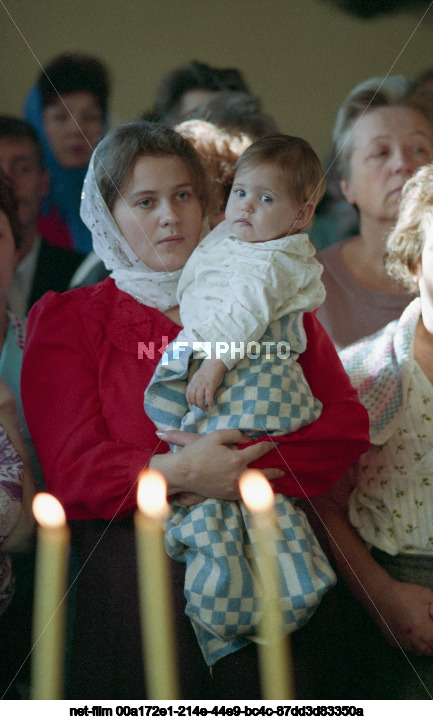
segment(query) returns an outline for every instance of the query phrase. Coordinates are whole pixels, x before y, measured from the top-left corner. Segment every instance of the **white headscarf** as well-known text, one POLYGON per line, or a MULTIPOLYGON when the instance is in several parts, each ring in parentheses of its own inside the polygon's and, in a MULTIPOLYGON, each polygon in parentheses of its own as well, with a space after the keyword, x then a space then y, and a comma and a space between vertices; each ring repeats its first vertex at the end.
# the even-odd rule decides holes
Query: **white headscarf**
POLYGON ((103 262, 119 289, 129 294, 140 303, 156 308, 162 312, 178 304, 176 295, 178 282, 182 270, 157 272, 151 269, 138 258, 121 233, 103 199, 96 182, 94 167, 94 162, 98 149, 97 147, 92 156, 84 182, 81 201, 80 214, 83 221, 90 231, 92 235, 94 251, 103 262))

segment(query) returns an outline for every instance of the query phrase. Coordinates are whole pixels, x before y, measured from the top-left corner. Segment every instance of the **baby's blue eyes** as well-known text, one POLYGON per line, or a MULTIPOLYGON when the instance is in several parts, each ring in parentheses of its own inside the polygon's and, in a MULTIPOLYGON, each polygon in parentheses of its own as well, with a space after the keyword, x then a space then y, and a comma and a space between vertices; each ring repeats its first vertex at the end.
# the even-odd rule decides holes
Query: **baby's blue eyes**
POLYGON ((147 208, 151 207, 152 201, 151 199, 144 199, 146 200, 142 200, 137 204, 145 208, 147 208))
MULTIPOLYGON (((244 190, 238 189, 234 191, 236 196, 239 198, 244 198, 246 197, 246 193, 244 190)), ((260 198, 261 201, 267 203, 271 203, 273 200, 270 196, 266 195, 261 195, 260 198)))

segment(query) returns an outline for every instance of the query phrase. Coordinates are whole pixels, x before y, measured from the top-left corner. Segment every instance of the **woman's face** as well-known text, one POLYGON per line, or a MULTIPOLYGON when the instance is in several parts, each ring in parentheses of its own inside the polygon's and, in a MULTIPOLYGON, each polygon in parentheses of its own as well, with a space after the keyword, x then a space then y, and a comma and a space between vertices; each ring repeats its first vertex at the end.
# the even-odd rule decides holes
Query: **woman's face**
POLYGON ((153 271, 175 271, 183 267, 198 243, 200 235, 203 214, 199 199, 194 188, 191 172, 180 156, 142 156, 136 160, 131 176, 116 199, 112 211, 113 217, 122 234, 139 259, 153 271))
POLYGON ((51 149, 59 164, 65 168, 85 168, 88 164, 93 150, 103 134, 103 117, 101 108, 95 96, 87 91, 78 91, 65 94, 55 102, 47 106, 43 112, 44 130, 51 149))
POLYGON ((350 166, 350 178, 340 184, 348 202, 357 206, 361 217, 365 215, 380 221, 394 222, 396 220, 402 187, 417 168, 431 161, 433 156, 433 131, 429 123, 420 111, 411 108, 398 106, 378 108, 367 112, 355 125, 351 140, 353 149, 350 166))
POLYGON ((6 302, 6 296, 9 289, 12 277, 17 260, 18 254, 15 247, 14 238, 8 218, 4 211, 0 210, 0 302, 6 302))

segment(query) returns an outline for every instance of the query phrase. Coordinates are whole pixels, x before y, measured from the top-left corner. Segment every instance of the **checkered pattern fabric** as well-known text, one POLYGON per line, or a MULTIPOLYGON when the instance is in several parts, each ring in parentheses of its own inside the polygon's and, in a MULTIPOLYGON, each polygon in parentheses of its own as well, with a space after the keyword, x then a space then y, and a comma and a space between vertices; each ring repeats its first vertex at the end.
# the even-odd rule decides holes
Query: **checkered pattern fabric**
MULTIPOLYGON (((174 503, 174 513, 166 527, 166 547, 169 554, 177 560, 186 562, 185 593, 187 601, 186 611, 192 622, 206 662, 211 665, 224 656, 242 647, 253 639, 258 640, 258 625, 264 609, 261 576, 254 559, 257 554, 254 530, 249 514, 243 503, 230 502, 209 499, 189 509, 174 503)), ((284 629, 288 634, 304 625, 315 611, 323 595, 335 581, 335 576, 303 512, 282 495, 277 494, 275 500, 277 523, 274 542, 276 559, 281 578, 281 591, 280 606, 284 616, 284 629)))
MULTIPOLYGON (((204 412, 187 404, 185 395, 188 379, 196 370, 200 361, 194 357, 192 346, 182 348, 175 342, 168 346, 145 395, 145 410, 160 430, 178 429, 203 434, 219 429, 238 428, 253 436, 291 432, 317 419, 322 405, 312 395, 297 359, 306 346, 301 313, 291 313, 270 325, 260 342, 262 351, 258 358, 245 356, 230 370, 226 372, 222 384, 215 394, 214 407, 204 412), (287 359, 278 349, 281 341, 290 346, 291 354, 287 359)), ((208 499, 197 506, 189 508, 174 504, 174 513, 166 528, 166 548, 171 557, 186 563, 185 593, 187 600, 186 612, 190 617, 206 662, 212 666, 217 660, 251 642, 257 635, 258 623, 262 613, 262 583, 254 562, 255 551, 254 534, 247 511, 242 503, 208 499)), ((284 612, 286 632, 291 632, 303 625, 314 612, 326 590, 334 583, 335 577, 303 513, 282 496, 277 498, 278 537, 275 542, 275 552, 282 579, 281 606, 284 612)))
POLYGON ((237 428, 256 438, 266 433, 273 434, 292 432, 316 420, 320 414, 321 404, 312 395, 297 359, 299 354, 305 347, 303 340, 302 313, 292 313, 271 324, 260 342, 261 353, 258 358, 246 356, 240 359, 233 369, 225 373, 223 382, 215 395, 214 406, 205 412, 194 406, 189 408, 185 396, 188 379, 196 370, 200 361, 194 357, 192 346, 184 347, 179 346, 179 338, 168 346, 145 393, 145 411, 160 430, 180 429, 203 434, 219 429, 237 428), (292 349, 290 357, 285 358, 280 341, 292 349))

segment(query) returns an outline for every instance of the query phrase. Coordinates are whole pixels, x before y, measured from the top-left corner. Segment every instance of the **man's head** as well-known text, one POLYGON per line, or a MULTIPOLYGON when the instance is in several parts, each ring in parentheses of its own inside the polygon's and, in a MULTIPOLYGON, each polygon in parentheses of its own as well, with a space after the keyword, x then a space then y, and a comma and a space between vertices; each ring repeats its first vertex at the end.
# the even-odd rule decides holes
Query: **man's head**
POLYGON ((49 181, 48 173, 44 167, 42 149, 34 129, 26 121, 10 116, 0 116, 0 167, 12 181, 18 205, 19 219, 21 223, 26 241, 34 236, 37 218, 41 201, 48 191, 49 181))

